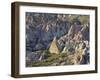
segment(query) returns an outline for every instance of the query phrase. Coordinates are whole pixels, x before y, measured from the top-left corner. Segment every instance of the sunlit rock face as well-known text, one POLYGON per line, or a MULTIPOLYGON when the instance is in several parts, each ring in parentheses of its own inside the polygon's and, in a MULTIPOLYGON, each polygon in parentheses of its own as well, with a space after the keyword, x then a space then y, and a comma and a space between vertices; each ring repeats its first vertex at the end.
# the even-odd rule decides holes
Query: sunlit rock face
POLYGON ((54 36, 53 42, 52 40, 49 50, 50 54, 51 53, 59 54, 59 50, 57 46, 56 36, 55 38, 54 36))

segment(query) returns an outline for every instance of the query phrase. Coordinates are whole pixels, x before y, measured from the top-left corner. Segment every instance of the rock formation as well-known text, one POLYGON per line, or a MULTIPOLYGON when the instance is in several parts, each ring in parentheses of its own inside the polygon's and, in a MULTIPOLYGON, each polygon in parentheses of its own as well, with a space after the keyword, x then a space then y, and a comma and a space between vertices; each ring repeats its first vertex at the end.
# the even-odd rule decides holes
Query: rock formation
POLYGON ((51 53, 59 54, 59 50, 57 46, 56 36, 55 38, 54 36, 53 42, 52 40, 49 50, 50 54, 51 53))
MULTIPOLYGON (((56 65, 54 66, 61 65, 65 65, 82 64, 89 64, 89 59, 90 55, 89 48, 90 50, 89 43, 89 23, 88 25, 84 24, 80 21, 83 21, 78 19, 82 19, 84 16, 88 16, 87 15, 83 15, 65 14, 58 14, 40 13, 33 13, 27 12, 26 19, 26 62, 31 64, 34 63, 33 65, 37 66, 42 65, 40 66, 47 65, 56 65), (69 21, 69 17, 70 15, 70 19, 69 21), (75 19, 75 20, 73 19, 74 17, 75 19)), ((87 20, 89 20, 88 18, 87 20)))

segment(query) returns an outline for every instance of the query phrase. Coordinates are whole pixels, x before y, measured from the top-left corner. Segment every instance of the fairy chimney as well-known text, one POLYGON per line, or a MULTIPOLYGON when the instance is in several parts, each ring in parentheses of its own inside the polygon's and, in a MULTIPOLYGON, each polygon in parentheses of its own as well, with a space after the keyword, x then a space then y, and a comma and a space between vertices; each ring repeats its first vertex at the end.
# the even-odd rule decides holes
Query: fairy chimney
POLYGON ((53 42, 52 40, 49 50, 50 54, 51 53, 59 54, 59 50, 56 43, 56 37, 54 37, 53 42))

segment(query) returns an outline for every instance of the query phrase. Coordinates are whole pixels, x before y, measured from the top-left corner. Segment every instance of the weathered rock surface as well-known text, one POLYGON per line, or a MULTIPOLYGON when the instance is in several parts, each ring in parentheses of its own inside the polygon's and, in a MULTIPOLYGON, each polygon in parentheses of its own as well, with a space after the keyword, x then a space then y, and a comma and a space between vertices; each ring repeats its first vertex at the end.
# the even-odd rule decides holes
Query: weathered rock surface
POLYGON ((69 17, 69 15, 65 15, 59 14, 61 15, 53 14, 35 13, 27 13, 26 18, 26 59, 27 63, 31 63, 33 61, 42 61, 48 58, 49 58, 45 50, 48 50, 50 47, 55 36, 56 38, 56 46, 59 50, 59 53, 57 54, 61 54, 65 53, 70 56, 66 58, 61 62, 58 58, 58 62, 55 62, 50 65, 52 65, 56 66, 57 65, 65 65, 72 64, 70 65, 77 64, 88 64, 89 62, 89 53, 90 55, 89 48, 89 24, 85 26, 83 26, 79 20, 73 21, 75 22, 70 22, 67 17, 69 17), (82 50, 81 54, 77 54, 80 56, 76 56, 77 51, 78 50, 82 50))

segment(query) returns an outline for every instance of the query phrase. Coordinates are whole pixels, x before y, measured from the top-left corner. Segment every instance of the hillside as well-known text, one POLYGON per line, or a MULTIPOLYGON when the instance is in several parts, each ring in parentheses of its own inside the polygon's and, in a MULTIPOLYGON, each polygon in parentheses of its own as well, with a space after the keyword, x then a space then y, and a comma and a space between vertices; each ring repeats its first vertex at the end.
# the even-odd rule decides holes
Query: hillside
POLYGON ((89 64, 89 29, 89 16, 87 15, 83 15, 59 14, 40 13, 33 13, 27 12, 26 15, 26 65, 27 67, 42 66, 49 66, 66 65, 83 64, 89 64), (55 49, 53 48, 55 47, 51 48, 54 37, 56 37, 56 39, 53 44, 56 48, 55 49), (55 50, 53 52, 53 49, 55 50), (53 53, 57 52, 56 53, 56 54, 53 53))

